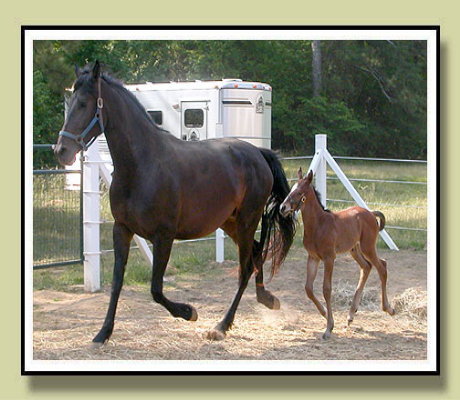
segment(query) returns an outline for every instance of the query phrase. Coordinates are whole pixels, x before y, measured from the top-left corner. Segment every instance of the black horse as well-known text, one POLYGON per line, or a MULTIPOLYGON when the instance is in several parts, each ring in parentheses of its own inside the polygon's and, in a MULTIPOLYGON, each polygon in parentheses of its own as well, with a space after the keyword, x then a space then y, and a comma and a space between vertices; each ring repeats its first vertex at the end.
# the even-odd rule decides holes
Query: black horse
POLYGON ((103 326, 92 342, 104 344, 112 334, 117 304, 121 289, 132 236, 136 234, 152 242, 154 255, 151 286, 151 293, 155 301, 161 304, 174 316, 193 321, 197 319, 197 312, 191 305, 171 301, 163 295, 163 278, 174 239, 189 239, 203 237, 221 227, 239 247, 239 287, 228 311, 221 322, 207 334, 209 339, 223 339, 232 324, 238 304, 252 274, 256 270, 256 291, 258 301, 273 309, 279 308, 279 300, 264 288, 262 266, 268 254, 272 259, 271 273, 276 272, 288 252, 294 236, 295 225, 291 216, 283 217, 279 212, 280 205, 290 190, 280 162, 272 151, 258 148, 248 143, 233 139, 217 139, 194 142, 182 141, 157 126, 134 96, 119 82, 101 71, 97 61, 94 66, 76 70, 77 76, 66 120, 55 147, 55 154, 61 164, 71 165, 79 151, 85 149, 104 130, 113 161, 114 169, 110 193, 111 210, 114 218, 113 237, 115 255, 113 279, 109 308, 103 326), (262 228, 259 241, 254 239, 257 226, 262 218, 262 228))

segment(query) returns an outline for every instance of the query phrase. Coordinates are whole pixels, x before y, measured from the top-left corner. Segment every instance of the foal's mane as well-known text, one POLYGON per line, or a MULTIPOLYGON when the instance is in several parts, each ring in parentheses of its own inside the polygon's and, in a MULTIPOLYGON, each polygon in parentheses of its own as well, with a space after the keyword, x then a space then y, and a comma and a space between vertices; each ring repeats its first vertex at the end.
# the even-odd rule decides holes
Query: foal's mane
POLYGON ((313 190, 317 200, 322 209, 326 212, 331 212, 330 210, 324 207, 321 201, 321 196, 314 186, 311 185, 311 186, 313 190))

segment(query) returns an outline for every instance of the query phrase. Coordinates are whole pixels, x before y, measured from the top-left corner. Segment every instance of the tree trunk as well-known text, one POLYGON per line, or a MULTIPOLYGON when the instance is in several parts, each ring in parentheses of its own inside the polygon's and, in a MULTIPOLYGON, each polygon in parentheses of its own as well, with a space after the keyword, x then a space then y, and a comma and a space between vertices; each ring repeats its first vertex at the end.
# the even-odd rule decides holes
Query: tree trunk
POLYGON ((312 69, 313 77, 312 75, 313 81, 313 96, 315 97, 320 96, 322 88, 322 81, 321 62, 322 64, 321 55, 321 44, 319 40, 315 40, 311 42, 312 52, 312 69))

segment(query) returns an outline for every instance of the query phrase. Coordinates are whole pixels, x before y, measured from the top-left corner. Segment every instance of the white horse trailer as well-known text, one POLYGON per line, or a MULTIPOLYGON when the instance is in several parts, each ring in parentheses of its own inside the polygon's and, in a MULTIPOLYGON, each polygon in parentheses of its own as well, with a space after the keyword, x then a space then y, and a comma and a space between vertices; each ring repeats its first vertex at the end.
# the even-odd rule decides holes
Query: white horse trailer
POLYGON ((272 98, 271 87, 265 83, 253 82, 246 82, 236 79, 225 79, 221 81, 208 81, 157 83, 150 83, 124 86, 132 92, 157 124, 179 138, 186 140, 201 140, 213 138, 234 137, 245 140, 259 147, 271 148, 271 110, 272 98))
MULTIPOLYGON (((192 141, 216 138, 232 137, 247 141, 259 147, 271 148, 271 120, 272 90, 271 86, 265 83, 243 81, 239 79, 224 79, 220 81, 205 81, 133 84, 125 85, 125 88, 132 92, 144 107, 155 123, 180 139, 192 141)), ((111 159, 104 135, 98 141, 99 151, 102 159, 110 163, 111 159)), ((68 174, 66 185, 67 189, 79 189, 79 182, 78 175, 68 174)), ((80 169, 80 163, 76 162, 70 169, 80 169)))

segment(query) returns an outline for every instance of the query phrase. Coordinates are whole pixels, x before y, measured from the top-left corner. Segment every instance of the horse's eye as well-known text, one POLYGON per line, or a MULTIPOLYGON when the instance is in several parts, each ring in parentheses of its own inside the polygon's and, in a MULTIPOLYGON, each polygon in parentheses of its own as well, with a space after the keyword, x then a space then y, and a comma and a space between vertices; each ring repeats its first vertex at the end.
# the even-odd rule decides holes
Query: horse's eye
POLYGON ((306 200, 306 197, 304 196, 301 197, 301 201, 303 204, 306 200))
POLYGON ((86 102, 79 101, 78 105, 79 105, 80 108, 85 108, 87 104, 86 103, 86 102))

